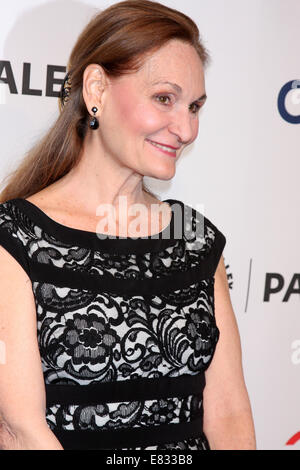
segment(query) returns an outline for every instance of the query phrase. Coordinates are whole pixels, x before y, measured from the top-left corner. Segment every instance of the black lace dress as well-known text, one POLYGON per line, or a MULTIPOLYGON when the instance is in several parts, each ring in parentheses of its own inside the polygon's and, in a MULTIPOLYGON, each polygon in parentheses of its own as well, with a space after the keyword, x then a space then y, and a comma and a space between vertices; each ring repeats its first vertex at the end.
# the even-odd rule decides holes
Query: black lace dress
POLYGON ((25 199, 17 198, 0 204, 0 244, 14 256, 30 277, 36 304, 37 334, 46 390, 46 421, 65 449, 168 449, 209 450, 209 444, 202 427, 205 372, 211 362, 219 336, 214 315, 214 275, 226 241, 225 236, 201 213, 180 201, 172 199, 165 200, 172 208, 171 223, 156 237, 125 238, 121 237, 102 238, 96 233, 71 228, 54 221, 36 206, 25 199))

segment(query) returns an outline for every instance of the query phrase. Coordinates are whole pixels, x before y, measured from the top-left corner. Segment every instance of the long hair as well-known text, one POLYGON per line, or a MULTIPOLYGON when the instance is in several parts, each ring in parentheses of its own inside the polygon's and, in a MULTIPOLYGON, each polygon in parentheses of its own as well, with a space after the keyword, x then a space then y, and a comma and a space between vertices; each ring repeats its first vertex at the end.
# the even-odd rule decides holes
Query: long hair
MULTIPOLYGON (((68 173, 78 162, 84 139, 88 129, 90 116, 85 104, 82 91, 84 70, 90 63, 97 63, 102 66, 107 75, 113 79, 129 73, 134 73, 142 67, 145 59, 171 39, 178 39, 193 46, 197 52, 204 67, 211 61, 207 50, 201 42, 198 28, 194 21, 183 13, 154 1, 144 0, 126 0, 113 5, 93 16, 91 20, 80 34, 71 52, 67 66, 67 71, 71 77, 71 91, 65 106, 60 106, 60 112, 58 118, 46 133, 25 155, 18 167, 3 179, 6 185, 0 194, 0 203, 15 198, 27 198, 53 183, 68 173)), ((150 195, 155 196, 146 186, 143 181, 143 190, 150 195)))

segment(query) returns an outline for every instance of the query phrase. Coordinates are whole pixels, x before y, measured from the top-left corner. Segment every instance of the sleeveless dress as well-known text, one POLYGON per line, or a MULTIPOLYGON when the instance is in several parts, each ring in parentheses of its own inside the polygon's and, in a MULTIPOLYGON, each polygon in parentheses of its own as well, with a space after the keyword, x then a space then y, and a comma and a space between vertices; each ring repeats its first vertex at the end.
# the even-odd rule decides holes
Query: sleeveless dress
POLYGON ((171 221, 165 229, 155 236, 133 238, 104 236, 100 234, 71 228, 54 221, 35 205, 25 199, 15 198, 0 204, 0 244, 19 262, 30 278, 36 306, 37 335, 46 391, 46 422, 65 449, 147 449, 210 450, 209 443, 203 431, 203 390, 205 386, 205 372, 212 360, 219 336, 214 313, 214 275, 226 241, 225 236, 200 212, 179 200, 171 199, 164 200, 172 209, 171 221))

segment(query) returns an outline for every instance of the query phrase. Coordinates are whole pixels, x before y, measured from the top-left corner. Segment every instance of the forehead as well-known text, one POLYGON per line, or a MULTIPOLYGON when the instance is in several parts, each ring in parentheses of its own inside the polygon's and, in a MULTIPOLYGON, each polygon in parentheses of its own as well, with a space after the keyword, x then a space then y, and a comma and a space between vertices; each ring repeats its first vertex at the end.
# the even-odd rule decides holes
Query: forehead
POLYGON ((198 83, 198 84, 204 81, 204 71, 202 62, 195 48, 190 45, 177 40, 172 40, 153 53, 146 59, 142 68, 137 73, 137 78, 150 85, 150 84, 158 80, 169 81, 176 81, 189 86, 191 82, 198 83))

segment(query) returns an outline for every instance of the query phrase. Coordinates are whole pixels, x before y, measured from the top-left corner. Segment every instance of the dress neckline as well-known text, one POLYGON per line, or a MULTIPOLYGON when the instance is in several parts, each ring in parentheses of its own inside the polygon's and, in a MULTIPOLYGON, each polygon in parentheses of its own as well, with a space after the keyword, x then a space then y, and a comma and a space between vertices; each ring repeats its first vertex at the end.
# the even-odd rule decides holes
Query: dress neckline
POLYGON ((144 252, 149 249, 158 251, 166 247, 174 245, 177 241, 174 237, 174 212, 173 208, 174 202, 182 206, 182 202, 174 199, 168 199, 161 201, 169 204, 171 211, 171 219, 168 225, 162 231, 152 235, 141 237, 137 237, 107 236, 103 239, 100 234, 96 232, 87 231, 66 226, 56 221, 49 216, 37 206, 33 203, 23 198, 15 198, 6 202, 13 203, 24 213, 38 226, 48 234, 63 242, 92 249, 104 249, 108 251, 119 252, 144 252))

